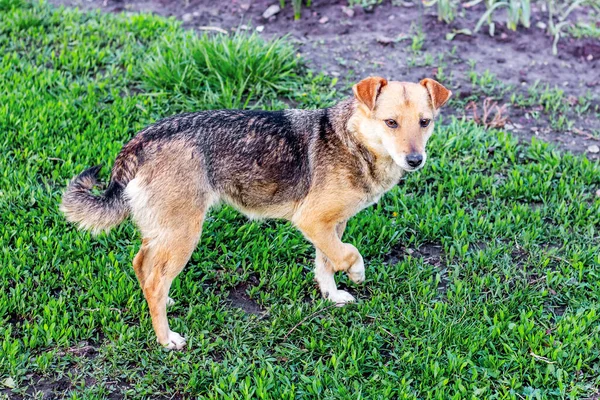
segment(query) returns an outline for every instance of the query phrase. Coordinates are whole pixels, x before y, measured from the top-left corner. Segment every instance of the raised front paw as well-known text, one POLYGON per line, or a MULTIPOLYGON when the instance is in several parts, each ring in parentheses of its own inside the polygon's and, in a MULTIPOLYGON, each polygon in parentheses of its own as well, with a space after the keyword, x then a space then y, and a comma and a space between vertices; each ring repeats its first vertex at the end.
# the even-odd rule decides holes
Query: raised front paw
POLYGON ((356 261, 346 272, 350 280, 357 284, 364 282, 365 278, 365 270, 363 258, 359 254, 359 258, 356 261))
POLYGON ((339 307, 341 307, 348 303, 355 302, 355 298, 351 294, 346 291, 342 290, 336 290, 326 293, 325 294, 325 298, 330 301, 334 302, 339 307))

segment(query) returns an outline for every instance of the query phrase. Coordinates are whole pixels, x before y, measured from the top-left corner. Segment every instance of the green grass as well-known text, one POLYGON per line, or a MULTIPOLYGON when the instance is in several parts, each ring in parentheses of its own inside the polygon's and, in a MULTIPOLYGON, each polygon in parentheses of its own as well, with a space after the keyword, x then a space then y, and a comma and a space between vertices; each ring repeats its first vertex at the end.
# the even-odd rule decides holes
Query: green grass
POLYGON ((527 89, 527 94, 521 93, 513 93, 510 98, 510 102, 517 107, 529 110, 530 115, 537 120, 543 114, 547 117, 551 128, 558 131, 567 131, 572 129, 577 119, 583 116, 600 116, 600 109, 598 105, 594 103, 594 98, 589 91, 583 96, 576 97, 572 96, 566 96, 565 92, 557 86, 552 87, 548 84, 544 85, 537 81, 527 89))
POLYGON ((581 22, 577 22, 577 23, 569 27, 569 34, 573 37, 579 39, 583 38, 587 38, 600 39, 600 26, 595 25, 592 23, 581 22))
POLYGON ((296 87, 290 84, 294 79, 297 62, 293 48, 282 40, 278 40, 266 45, 257 35, 249 36, 238 35, 231 37, 224 35, 199 37, 191 32, 183 37, 180 35, 166 39, 156 47, 148 62, 144 66, 145 86, 149 91, 175 94, 176 100, 182 100, 186 106, 208 108, 247 108, 253 99, 276 99, 278 94, 290 95, 296 87))
POLYGON ((172 326, 189 339, 185 352, 165 352, 155 342, 146 305, 130 264, 141 241, 130 222, 96 239, 67 225, 57 209, 66 181, 89 165, 112 162, 123 143, 142 127, 160 117, 184 110, 220 107, 229 104, 271 109, 290 104, 308 107, 328 105, 337 95, 325 78, 307 72, 286 42, 263 43, 256 37, 193 37, 173 22, 151 16, 119 16, 54 9, 13 0, 1 0, 0 5, 0 169, 0 242, 0 396, 34 395, 35 386, 54 385, 58 396, 73 398, 201 396, 207 398, 420 398, 577 399, 596 396, 600 387, 600 257, 599 253, 600 199, 594 195, 600 187, 600 166, 582 157, 559 153, 537 140, 526 146, 504 132, 486 131, 470 123, 445 119, 431 140, 429 164, 373 206, 351 220, 345 237, 360 249, 368 262, 366 285, 356 288, 344 277, 339 278, 360 300, 355 306, 325 309, 312 278, 312 247, 288 224, 272 221, 250 222, 228 207, 214 210, 207 219, 201 243, 185 270, 173 284, 172 295, 179 302, 169 313, 172 326), (229 294, 234 287, 246 292, 266 313, 258 318, 230 305, 229 294), (441 249, 440 256, 422 256, 434 245, 441 249))
POLYGON ((488 95, 502 98, 508 93, 516 89, 510 85, 508 85, 501 80, 493 73, 487 69, 482 73, 478 73, 475 68, 476 64, 474 62, 470 62, 470 70, 468 73, 468 77, 471 82, 473 91, 479 95, 483 96, 488 95))

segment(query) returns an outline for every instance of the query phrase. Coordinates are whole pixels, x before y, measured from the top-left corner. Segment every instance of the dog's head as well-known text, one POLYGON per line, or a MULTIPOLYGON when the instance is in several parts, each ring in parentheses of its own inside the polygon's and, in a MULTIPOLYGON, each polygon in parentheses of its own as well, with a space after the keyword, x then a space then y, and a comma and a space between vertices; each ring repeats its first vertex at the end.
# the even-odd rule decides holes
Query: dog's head
POLYGON ((354 85, 353 90, 357 103, 357 109, 353 117, 355 129, 367 146, 376 153, 389 155, 399 167, 407 171, 415 171, 424 165, 426 158, 425 146, 432 133, 435 119, 440 109, 448 100, 452 93, 439 83, 431 79, 425 79, 418 83, 390 81, 380 77, 369 77, 354 85))

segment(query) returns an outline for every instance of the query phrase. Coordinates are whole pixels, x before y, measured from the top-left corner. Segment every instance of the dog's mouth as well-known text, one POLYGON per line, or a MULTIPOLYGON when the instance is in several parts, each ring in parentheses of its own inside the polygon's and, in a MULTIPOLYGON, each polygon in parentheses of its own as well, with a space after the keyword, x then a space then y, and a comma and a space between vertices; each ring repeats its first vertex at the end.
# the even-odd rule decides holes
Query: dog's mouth
POLYGON ((421 165, 417 167, 403 166, 400 167, 407 172, 415 172, 421 169, 422 169, 423 165, 421 165))

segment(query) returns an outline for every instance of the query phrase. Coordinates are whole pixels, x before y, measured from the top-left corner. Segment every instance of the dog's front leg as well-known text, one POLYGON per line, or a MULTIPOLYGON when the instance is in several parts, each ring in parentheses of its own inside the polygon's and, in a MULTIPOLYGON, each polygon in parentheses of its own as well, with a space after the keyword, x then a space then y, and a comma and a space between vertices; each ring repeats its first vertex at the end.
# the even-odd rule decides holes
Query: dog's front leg
POLYGON ((316 249, 315 270, 314 272, 316 281, 323 297, 341 306, 347 303, 355 301, 354 297, 346 291, 337 289, 334 276, 335 272, 334 268, 332 264, 319 249, 316 249))
POLYGON ((354 297, 349 293, 345 291, 337 289, 334 277, 335 272, 340 271, 346 271, 351 280, 357 283, 364 281, 364 263, 362 257, 356 248, 352 245, 343 243, 341 240, 346 225, 345 221, 336 225, 322 224, 309 224, 306 229, 300 228, 308 239, 316 246, 315 273, 315 279, 319 285, 320 290, 324 298, 328 299, 340 305, 354 301, 354 297))

